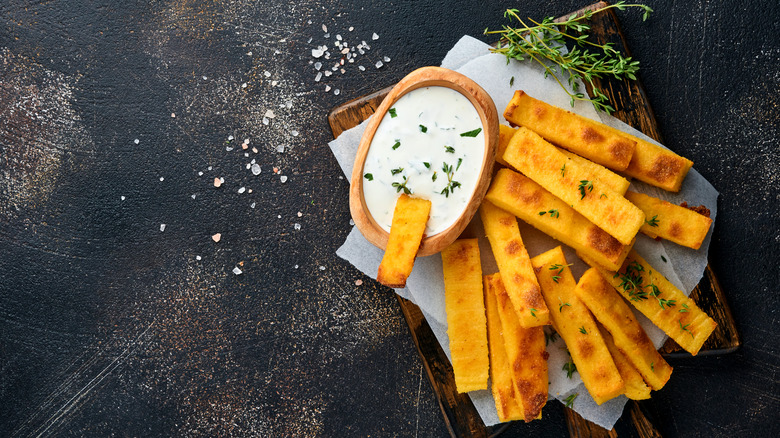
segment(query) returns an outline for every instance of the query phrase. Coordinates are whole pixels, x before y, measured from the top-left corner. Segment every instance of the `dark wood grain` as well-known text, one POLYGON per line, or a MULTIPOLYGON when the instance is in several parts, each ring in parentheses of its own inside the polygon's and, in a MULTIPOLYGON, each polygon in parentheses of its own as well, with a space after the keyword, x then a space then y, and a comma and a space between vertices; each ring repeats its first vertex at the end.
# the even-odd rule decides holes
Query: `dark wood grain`
MULTIPOLYGON (((485 428, 476 410, 468 397, 456 391, 450 365, 418 307, 409 301, 399 298, 399 303, 429 378, 434 388, 448 428, 452 436, 483 436, 500 433, 501 429, 485 428)), ((718 327, 700 350, 699 355, 713 355, 730 353, 736 350, 740 344, 735 323, 724 294, 711 267, 707 265, 701 283, 691 292, 691 298, 718 323, 718 327)), ((660 142, 663 142, 656 119, 641 81, 604 79, 596 81, 596 85, 608 95, 615 108, 614 116, 660 142)), ((344 131, 359 124, 374 112, 392 87, 388 87, 334 108, 327 116, 335 139, 344 131)), ((628 57, 630 53, 616 16, 612 9, 592 15, 591 39, 599 44, 610 43, 628 57)), ((571 409, 565 408, 566 417, 570 435, 577 438, 613 437, 618 435, 613 431, 608 431, 584 419, 571 409)), ((628 415, 634 431, 641 437, 661 437, 660 433, 639 407, 638 402, 630 401, 623 416, 628 415)), ((670 338, 660 350, 665 357, 682 357, 691 356, 670 338)), ((577 11, 594 10, 605 6, 606 2, 599 2, 577 11)))

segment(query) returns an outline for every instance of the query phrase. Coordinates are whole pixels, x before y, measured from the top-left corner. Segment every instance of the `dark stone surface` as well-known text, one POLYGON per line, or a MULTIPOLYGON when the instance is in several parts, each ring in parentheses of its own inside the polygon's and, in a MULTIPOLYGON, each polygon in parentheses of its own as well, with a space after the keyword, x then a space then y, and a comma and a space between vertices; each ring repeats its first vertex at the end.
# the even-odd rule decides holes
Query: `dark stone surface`
MULTIPOLYGON (((394 297, 333 254, 349 232, 348 187, 326 145, 331 136, 325 117, 331 107, 391 84, 416 67, 437 64, 459 37, 501 25, 503 8, 515 6, 526 16, 558 15, 586 5, 581 2, 452 2, 296 0, 274 4, 253 1, 37 2, 10 0, 0 6, 0 435, 123 436, 447 436, 447 431, 394 297), (364 39, 372 45, 361 73, 354 64, 317 84, 310 61, 312 47, 333 40, 337 32, 352 44, 364 39), (257 177, 244 167, 254 158, 263 171, 257 177), (392 58, 381 70, 372 67, 383 55, 392 58), (245 137, 251 140, 248 159, 239 145, 245 137), (266 126, 262 119, 270 108, 276 115, 266 126), (221 188, 213 187, 214 177, 226 178, 221 188), (323 39, 322 23, 328 26, 332 38, 323 39), (323 92, 326 83, 341 92, 323 92), (241 263, 242 276, 230 272, 241 263)), ((645 24, 634 11, 619 16, 668 146, 695 161, 695 167, 722 192, 710 259, 729 298, 744 346, 729 356, 673 361, 674 378, 645 405, 665 436, 775 436, 780 434, 777 335, 780 232, 778 154, 780 138, 780 12, 776 2, 649 2, 657 11, 645 24)), ((512 426, 505 436, 567 435, 562 409, 551 403, 542 422, 512 426)))

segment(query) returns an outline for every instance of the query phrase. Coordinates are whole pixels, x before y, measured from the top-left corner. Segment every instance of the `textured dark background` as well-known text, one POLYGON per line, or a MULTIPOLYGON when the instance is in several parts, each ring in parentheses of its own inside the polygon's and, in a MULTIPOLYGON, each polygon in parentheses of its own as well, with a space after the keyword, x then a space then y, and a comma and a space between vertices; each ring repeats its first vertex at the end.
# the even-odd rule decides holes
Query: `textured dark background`
MULTIPOLYGON (((63 436, 447 436, 447 431, 394 297, 333 254, 349 232, 348 187, 326 145, 331 138, 325 115, 333 106, 390 85, 418 66, 436 65, 460 36, 500 26, 505 7, 520 7, 522 15, 538 18, 565 13, 587 5, 580 1, 311 1, 32 1, 4 0, 0 5, 0 436, 58 435, 63 436), (372 50, 343 73, 315 82, 310 49, 333 40, 337 32, 351 43, 367 40, 372 50), (244 167, 254 158, 263 171, 257 177, 244 167), (372 65, 384 56, 392 59, 378 70, 372 65), (225 185, 214 189, 213 177, 225 177, 225 185), (252 140, 246 152, 239 147, 244 138, 252 140), (325 40, 321 24, 327 25, 332 37, 325 40), (276 117, 262 122, 269 108, 276 117)), ((646 404, 665 436, 777 436, 780 388, 777 335, 780 173, 780 14, 777 1, 725 2, 648 1, 657 12, 643 24, 637 11, 618 14, 668 146, 695 161, 695 167, 722 192, 710 255, 741 331, 743 348, 728 356, 676 360, 674 378, 646 404)), ((567 435, 562 409, 554 402, 545 409, 543 422, 513 426, 505 436, 567 435)))

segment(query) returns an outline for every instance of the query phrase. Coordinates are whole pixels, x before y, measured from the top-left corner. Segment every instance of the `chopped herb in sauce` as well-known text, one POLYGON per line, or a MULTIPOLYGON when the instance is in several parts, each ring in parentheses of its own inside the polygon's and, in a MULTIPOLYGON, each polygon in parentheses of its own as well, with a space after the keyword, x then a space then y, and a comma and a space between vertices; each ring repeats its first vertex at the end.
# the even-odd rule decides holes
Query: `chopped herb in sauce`
POLYGON ((426 133, 428 128, 425 126, 421 124, 422 125, 419 125, 420 130, 422 133, 426 133))
POLYGON ((388 111, 391 117, 392 118, 398 117, 397 116, 396 109, 394 108, 390 108, 388 111))
POLYGON ((482 130, 482 128, 478 128, 476 129, 471 131, 465 132, 460 134, 461 137, 476 137, 482 130))
POLYGON ((396 150, 401 145, 400 140, 396 140, 395 144, 392 147, 393 150, 396 150))
POLYGON ((373 181, 373 175, 370 173, 366 173, 363 177, 369 181, 373 181))

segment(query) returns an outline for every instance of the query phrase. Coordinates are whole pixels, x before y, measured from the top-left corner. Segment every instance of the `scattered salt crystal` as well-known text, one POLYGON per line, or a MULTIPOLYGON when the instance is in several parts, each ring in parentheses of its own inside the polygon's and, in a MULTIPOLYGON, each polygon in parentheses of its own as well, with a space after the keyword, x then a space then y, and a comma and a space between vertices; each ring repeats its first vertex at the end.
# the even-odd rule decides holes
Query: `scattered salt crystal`
POLYGON ((203 77, 202 75, 202 79, 204 80, 207 80, 208 78, 208 77, 204 75, 203 77))
POLYGON ((165 230, 166 224, 164 224, 164 223, 160 225, 160 231, 163 232, 165 230))
POLYGON ((126 198, 125 196, 120 196, 120 200, 124 201, 126 198))
POLYGON ((175 113, 171 113, 171 117, 174 118, 176 117, 175 113))
POLYGON ((327 268, 325 266, 321 265, 319 266, 319 270, 323 271, 327 268))
POLYGON ((246 192, 251 194, 253 191, 252 189, 247 189, 249 190, 246 192))
POLYGON ((277 217, 278 219, 282 219, 280 218, 283 216, 279 215, 277 217))
POLYGON ((342 36, 339 34, 337 34, 336 37, 337 40, 340 41, 342 40, 342 36))
POLYGON ((330 85, 326 85, 325 89, 325 93, 326 92, 330 91, 331 87, 330 85))
POLYGON ((354 30, 354 27, 350 26, 348 30, 351 32, 354 30))
POLYGON ((221 239, 221 233, 217 233, 211 236, 213 241, 215 242, 219 242, 221 239))
POLYGON ((198 174, 198 176, 202 176, 204 174, 203 171, 199 171, 198 174))
POLYGON ((207 169, 209 171, 210 171, 214 168, 212 166, 208 166, 207 169))
POLYGON ((279 173, 279 169, 278 167, 274 167, 273 170, 274 174, 275 174, 279 173))
POLYGON ((278 81, 275 80, 271 82, 271 86, 277 86, 278 82, 278 81))
POLYGON ((196 197, 196 194, 192 194, 191 197, 193 199, 197 198, 196 197))
POLYGON ((279 145, 278 147, 277 145, 276 151, 279 153, 283 153, 285 150, 285 146, 283 145, 279 145))
POLYGON ((330 33, 326 33, 322 36, 324 36, 324 38, 328 38, 330 37, 330 33))
POLYGON ((376 68, 378 69, 382 67, 384 65, 382 61, 377 61, 375 65, 376 68))
POLYGON ((233 135, 229 135, 227 138, 228 141, 232 141, 234 138, 234 136, 233 135))
POLYGON ((301 224, 299 223, 295 223, 294 226, 294 230, 299 231, 297 230, 301 230, 301 224))
POLYGON ((322 72, 318 72, 316 76, 315 77, 315 82, 319 82, 321 80, 322 76, 322 72))
POLYGON ((251 171, 253 175, 259 175, 261 172, 261 168, 259 164, 256 163, 251 165, 251 171))
POLYGON ((339 89, 335 89, 334 91, 334 95, 338 95, 340 94, 340 90, 339 89))
POLYGON ((264 70, 264 76, 268 78, 269 77, 271 76, 271 72, 270 72, 266 70, 265 72, 264 70))
POLYGON ((363 281, 359 279, 354 282, 354 284, 357 286, 361 286, 363 283, 363 281))
POLYGON ((285 102, 285 106, 287 109, 291 109, 292 107, 292 101, 289 100, 285 102))
POLYGON ((314 63, 314 67, 318 72, 321 69, 322 65, 322 63, 321 62, 318 62, 314 63))
MULTIPOLYGON (((243 151, 244 150, 248 149, 248 144, 244 143, 243 143, 241 147, 242 147, 243 151)), ((248 154, 244 155, 248 157, 248 154)))
POLYGON ((218 188, 223 184, 224 180, 223 178, 219 178, 215 177, 214 180, 214 187, 216 187, 218 188))
POLYGON ((164 177, 160 177, 159 179, 161 182, 164 181, 164 177))
POLYGON ((243 141, 243 144, 247 144, 247 146, 250 142, 250 139, 249 138, 245 138, 243 141))
POLYGON ((251 168, 251 164, 249 163, 246 164, 246 169, 249 170, 251 168))
POLYGON ((195 257, 197 261, 203 260, 201 259, 203 258, 199 255, 198 255, 195 257))
POLYGON ((242 270, 240 268, 236 267, 233 267, 235 268, 231 271, 236 275, 238 275, 242 274, 242 270))
POLYGON ((353 219, 350 219, 349 222, 350 226, 354 226, 355 224, 355 223, 353 219))
POLYGON ((365 67, 361 65, 359 66, 358 67, 360 71, 365 71, 365 67))
POLYGON ((253 54, 252 50, 251 52, 250 50, 248 53, 247 51, 247 56, 252 56, 253 54))
POLYGON ((247 88, 247 83, 242 83, 241 87, 243 88, 247 88))
POLYGON ((294 269, 298 269, 299 267, 300 266, 296 264, 295 266, 294 264, 294 269))
POLYGON ((275 118, 275 113, 270 109, 266 111, 264 117, 271 119, 275 118))
POLYGON ((332 72, 333 71, 325 71, 324 73, 326 77, 327 77, 331 76, 332 72))
POLYGON ((136 145, 140 143, 140 140, 139 139, 135 139, 134 142, 136 145))
POLYGON ((258 149, 255 147, 252 148, 253 153, 257 154, 258 153, 258 149))
POLYGON ((231 151, 235 148, 231 146, 226 146, 226 151, 231 151))
POLYGON ((307 24, 312 24, 312 20, 309 19, 307 22, 307 24))
POLYGON ((249 205, 251 206, 249 207, 254 209, 256 205, 256 204, 257 203, 253 202, 249 205))
POLYGON ((281 178, 280 179, 281 183, 285 183, 287 181, 288 177, 283 175, 279 177, 281 178))
POLYGON ((342 49, 340 53, 342 54, 346 54, 349 53, 349 49, 347 48, 343 48, 345 49, 342 49))
POLYGON ((375 33, 373 33, 372 38, 372 40, 378 40, 379 38, 379 36, 375 33))
POLYGON ((239 188, 237 192, 240 194, 244 193, 246 190, 246 188, 244 187, 240 187, 242 188, 239 188))
POLYGON ((268 118, 266 117, 265 116, 262 120, 263 125, 268 125, 270 122, 268 118))
POLYGON ((250 164, 254 164, 256 163, 256 159, 252 159, 250 163, 250 164))
POLYGON ((324 24, 323 23, 322 28, 323 32, 328 32, 327 26, 324 24))
POLYGON ((324 50, 321 49, 321 48, 311 49, 311 53, 314 58, 320 58, 324 54, 324 50))
POLYGON ((384 56, 383 60, 386 62, 390 62, 392 60, 389 57, 385 56, 384 56))
POLYGON ((293 137, 297 137, 299 134, 300 133, 296 130, 292 130, 290 133, 293 137))

